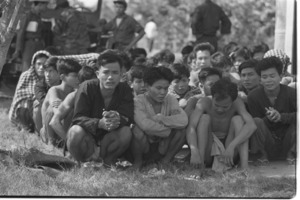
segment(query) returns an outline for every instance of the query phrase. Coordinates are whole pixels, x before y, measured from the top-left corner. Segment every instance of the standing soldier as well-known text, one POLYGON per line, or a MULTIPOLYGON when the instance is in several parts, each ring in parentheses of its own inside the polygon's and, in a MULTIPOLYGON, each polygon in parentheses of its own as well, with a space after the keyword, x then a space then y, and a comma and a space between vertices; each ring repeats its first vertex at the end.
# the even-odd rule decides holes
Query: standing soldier
POLYGON ((18 31, 16 43, 16 49, 13 55, 14 59, 22 55, 22 72, 26 71, 30 67, 32 55, 39 50, 44 49, 44 45, 42 33, 43 25, 40 14, 46 10, 49 0, 28 0, 32 3, 30 12, 28 12, 24 20, 20 20, 20 30, 18 31))
POLYGON ((56 9, 60 9, 59 13, 60 13, 59 17, 55 20, 55 24, 53 29, 54 35, 54 44, 62 53, 66 55, 77 54, 81 54, 88 53, 88 49, 90 45, 90 41, 88 33, 87 23, 85 18, 77 11, 74 8, 70 7, 68 1, 64 0, 61 1, 57 1, 57 5, 56 9))
POLYGON ((220 33, 223 34, 229 34, 230 32, 231 26, 231 22, 222 9, 222 8, 217 5, 210 0, 202 0, 203 3, 197 7, 192 15, 191 23, 192 31, 193 35, 195 35, 197 44, 198 43, 208 42, 211 43, 214 47, 216 52, 218 50, 217 45, 218 36, 217 38, 217 32, 220 27, 220 33))
POLYGON ((115 0, 114 3, 115 4, 116 16, 114 19, 104 26, 104 28, 103 32, 112 32, 113 36, 109 39, 109 43, 108 48, 117 49, 126 51, 130 49, 144 36, 145 32, 143 27, 133 18, 125 13, 125 11, 127 7, 127 2, 124 0, 115 0), (135 37, 135 33, 138 33, 138 36, 135 37))

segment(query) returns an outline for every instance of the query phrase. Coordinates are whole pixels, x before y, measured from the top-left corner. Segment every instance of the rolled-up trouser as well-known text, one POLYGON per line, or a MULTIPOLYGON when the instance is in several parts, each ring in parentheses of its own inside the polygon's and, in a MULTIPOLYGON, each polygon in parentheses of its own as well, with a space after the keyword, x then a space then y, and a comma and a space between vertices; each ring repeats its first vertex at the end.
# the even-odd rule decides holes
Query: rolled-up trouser
POLYGON ((264 150, 267 154, 269 159, 281 159, 286 158, 288 152, 292 152, 296 153, 296 131, 295 124, 290 124, 290 126, 284 131, 285 133, 283 138, 282 139, 276 138, 274 136, 265 123, 261 118, 254 118, 255 124, 256 122, 257 129, 251 137, 250 139, 251 143, 251 148, 252 152, 255 152, 264 150))

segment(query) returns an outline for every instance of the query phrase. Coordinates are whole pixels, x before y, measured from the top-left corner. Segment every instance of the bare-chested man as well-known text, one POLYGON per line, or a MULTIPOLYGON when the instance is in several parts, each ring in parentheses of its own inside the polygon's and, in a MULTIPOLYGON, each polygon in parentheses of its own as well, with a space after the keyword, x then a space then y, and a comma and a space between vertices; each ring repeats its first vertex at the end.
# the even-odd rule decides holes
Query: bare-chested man
POLYGON ((214 134, 225 146, 225 150, 221 156, 225 164, 233 166, 234 151, 238 151, 240 158, 240 164, 241 168, 248 168, 248 139, 256 129, 256 126, 250 114, 246 111, 245 106, 241 99, 237 98, 238 93, 236 84, 227 79, 221 79, 214 84, 211 89, 212 97, 205 97, 200 99, 197 103, 196 108, 191 115, 189 119, 189 124, 187 130, 187 141, 191 150, 191 157, 190 164, 203 168, 205 164, 210 165, 212 162, 211 152, 214 134))
POLYGON ((51 126, 48 125, 51 120, 58 107, 68 94, 72 92, 79 86, 78 73, 82 66, 76 61, 71 59, 62 59, 58 61, 58 66, 57 66, 60 77, 62 81, 60 85, 54 86, 50 88, 47 94, 43 103, 41 113, 42 113, 43 127, 41 130, 41 135, 46 143, 48 143, 48 139, 54 146, 58 146, 63 137, 54 131, 51 126))
MULTIPOLYGON (((54 115, 51 120, 49 124, 56 133, 64 140, 66 139, 68 129, 70 126, 74 111, 75 97, 77 92, 77 88, 76 90, 68 94, 61 104, 59 105, 58 109, 55 110, 54 115)), ((88 66, 83 66, 81 70, 79 71, 78 76, 78 77, 80 84, 85 81, 90 79, 97 78, 95 72, 95 70, 88 66)))

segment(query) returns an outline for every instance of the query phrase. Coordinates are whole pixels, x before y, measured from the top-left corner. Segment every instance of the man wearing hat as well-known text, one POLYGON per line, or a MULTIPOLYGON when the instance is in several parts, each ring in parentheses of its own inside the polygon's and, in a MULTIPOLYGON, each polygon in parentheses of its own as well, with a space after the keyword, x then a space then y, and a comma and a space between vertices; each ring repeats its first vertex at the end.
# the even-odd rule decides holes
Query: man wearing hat
POLYGON ((127 4, 125 0, 115 0, 114 3, 116 12, 116 16, 114 19, 104 26, 104 28, 103 32, 112 32, 113 34, 111 38, 109 40, 109 48, 122 50, 127 51, 133 47, 144 35, 145 34, 144 29, 133 17, 129 16, 125 13, 126 7, 127 9, 127 4), (134 33, 138 33, 137 37, 134 33))
POLYGON ((36 51, 44 49, 44 43, 42 35, 43 29, 44 29, 40 14, 46 10, 49 0, 28 0, 32 3, 31 6, 31 10, 27 13, 25 19, 20 21, 20 28, 17 35, 16 48, 14 53, 13 58, 17 58, 22 53, 22 72, 26 71, 30 66, 32 56, 36 51))

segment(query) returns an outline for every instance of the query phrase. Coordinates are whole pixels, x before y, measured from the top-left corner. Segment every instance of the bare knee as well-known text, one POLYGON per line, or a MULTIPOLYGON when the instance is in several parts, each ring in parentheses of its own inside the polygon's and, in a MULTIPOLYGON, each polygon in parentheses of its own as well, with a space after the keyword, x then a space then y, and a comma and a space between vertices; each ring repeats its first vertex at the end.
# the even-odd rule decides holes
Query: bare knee
POLYGON ((140 127, 136 125, 136 127, 135 125, 132 131, 133 137, 133 138, 137 140, 142 140, 144 136, 144 132, 139 128, 140 127))
POLYGON ((82 161, 84 161, 92 155, 94 151, 94 147, 95 143, 92 137, 93 136, 88 135, 82 127, 77 125, 74 125, 69 129, 67 137, 67 147, 72 156, 77 160, 82 161))
POLYGON ((130 128, 131 127, 125 126, 123 127, 118 130, 119 134, 118 133, 119 137, 118 135, 119 140, 121 143, 122 144, 129 144, 131 140, 132 136, 132 133, 130 128))

